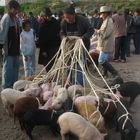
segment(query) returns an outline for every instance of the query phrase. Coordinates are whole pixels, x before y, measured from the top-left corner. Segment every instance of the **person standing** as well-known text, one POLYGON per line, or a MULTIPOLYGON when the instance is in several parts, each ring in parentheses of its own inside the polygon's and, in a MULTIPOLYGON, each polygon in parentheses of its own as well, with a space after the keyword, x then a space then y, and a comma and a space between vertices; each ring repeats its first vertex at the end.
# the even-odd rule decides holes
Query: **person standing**
POLYGON ((126 23, 125 16, 119 12, 115 13, 113 16, 112 14, 112 18, 114 22, 114 27, 115 43, 115 48, 114 61, 117 62, 121 61, 123 63, 127 62, 126 61, 125 52, 126 54, 126 42, 125 44, 126 40, 126 32, 127 34, 126 27, 126 23))
POLYGON ((135 12, 134 20, 134 24, 136 28, 135 39, 136 43, 136 47, 135 54, 140 54, 140 9, 136 9, 135 12))
POLYGON ((127 31, 126 38, 126 56, 129 57, 130 57, 130 48, 132 35, 135 35, 133 34, 137 31, 135 31, 134 21, 133 17, 129 14, 129 9, 125 9, 124 14, 126 22, 127 31))
POLYGON ((46 7, 44 12, 45 16, 44 21, 40 26, 39 33, 39 38, 38 43, 39 43, 38 45, 40 49, 39 56, 39 58, 38 63, 44 65, 45 67, 48 63, 48 65, 46 68, 47 73, 51 68, 53 66, 54 60, 49 63, 55 55, 57 52, 59 48, 61 42, 60 35, 60 24, 58 20, 56 20, 53 16, 52 18, 52 13, 50 9, 50 8, 46 7))
POLYGON ((37 19, 32 12, 29 12, 29 18, 31 25, 31 27, 34 31, 35 36, 38 37, 39 24, 37 20, 37 19))
POLYGON ((0 22, 0 47, 3 48, 4 53, 3 60, 2 80, 2 87, 3 89, 7 88, 11 88, 13 86, 14 82, 18 80, 19 66, 20 47, 20 43, 19 39, 20 33, 20 25, 18 20, 16 16, 19 11, 20 7, 19 3, 17 1, 13 0, 11 0, 8 4, 8 13, 5 14, 2 18, 0 22))
POLYGON ((112 53, 112 48, 114 40, 113 23, 113 21, 111 17, 111 11, 110 7, 106 6, 102 6, 100 9, 100 13, 103 20, 103 24, 101 26, 99 30, 95 30, 96 34, 97 32, 97 37, 98 41, 96 50, 100 51, 99 52, 99 57, 98 61, 100 65, 101 64, 103 68, 103 76, 107 76, 108 72, 107 74, 108 70, 112 75, 114 77, 115 77, 119 74, 118 73, 114 68, 108 61, 109 59, 109 55, 111 51, 112 53))
MULTIPOLYGON (((90 44, 90 38, 94 32, 94 31, 89 22, 87 18, 83 16, 79 15, 76 14, 73 8, 70 7, 70 8, 65 9, 64 14, 64 19, 61 25, 61 36, 63 37, 72 36, 76 36, 82 38, 83 41, 87 50, 89 50, 90 44)), ((79 84, 83 86, 83 76, 82 69, 78 63, 77 68, 78 71, 76 75, 77 83, 72 83, 75 84, 79 84)), ((85 60, 81 60, 83 61, 83 65, 85 60)))
POLYGON ((35 73, 35 49, 36 47, 35 42, 35 38, 34 33, 32 28, 31 30, 31 24, 29 20, 25 20, 24 22, 23 20, 22 26, 23 30, 20 35, 20 48, 23 58, 24 69, 25 73, 25 77, 29 77, 34 75, 35 73))

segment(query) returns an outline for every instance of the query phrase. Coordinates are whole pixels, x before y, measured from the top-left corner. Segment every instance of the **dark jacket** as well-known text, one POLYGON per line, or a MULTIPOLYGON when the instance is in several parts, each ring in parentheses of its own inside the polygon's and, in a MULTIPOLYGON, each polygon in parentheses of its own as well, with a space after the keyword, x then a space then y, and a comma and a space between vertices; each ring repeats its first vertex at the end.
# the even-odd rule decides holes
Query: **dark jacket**
POLYGON ((16 17, 15 20, 15 22, 9 14, 5 14, 2 18, 0 22, 0 43, 3 48, 4 52, 4 55, 12 56, 16 56, 20 55, 20 46, 19 37, 20 33, 19 26, 19 21, 16 17))
MULTIPOLYGON (((78 36, 83 38, 83 40, 87 49, 89 49, 90 43, 90 38, 94 32, 94 31, 89 22, 87 18, 83 16, 79 15, 77 15, 75 16, 76 20, 75 18, 75 23, 77 27, 78 32, 78 36)), ((67 28, 69 24, 70 25, 71 24, 67 23, 68 22, 64 20, 61 25, 61 35, 64 36, 69 36, 67 28)))
POLYGON ((136 32, 140 32, 140 14, 139 16, 135 16, 134 19, 134 24, 136 27, 136 32))
POLYGON ((61 42, 60 35, 60 25, 58 21, 54 18, 52 16, 51 20, 45 20, 44 23, 41 24, 39 31, 39 46, 40 50, 39 57, 39 64, 41 64, 45 65, 51 60, 58 50, 61 42), (46 57, 42 54, 45 53, 48 55, 46 57))

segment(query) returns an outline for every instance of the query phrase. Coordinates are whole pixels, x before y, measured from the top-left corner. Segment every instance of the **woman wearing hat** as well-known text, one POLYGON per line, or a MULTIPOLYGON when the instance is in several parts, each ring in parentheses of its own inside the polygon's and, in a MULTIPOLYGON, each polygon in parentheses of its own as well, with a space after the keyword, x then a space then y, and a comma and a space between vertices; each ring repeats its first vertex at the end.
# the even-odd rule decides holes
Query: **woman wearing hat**
MULTIPOLYGON (((53 16, 52 18, 52 13, 50 9, 49 8, 45 8, 44 12, 45 16, 44 22, 41 25, 39 31, 39 46, 40 50, 39 55, 39 64, 41 64, 45 66, 48 64, 48 63, 54 56, 58 50, 61 42, 60 35, 59 37, 60 29, 60 25, 59 21, 57 21, 53 16)), ((49 71, 51 68, 53 64, 53 60, 48 66, 46 69, 46 71, 49 71)))
POLYGON ((103 76, 107 76, 107 72, 109 71, 112 75, 114 77, 118 74, 117 72, 110 63, 108 63, 109 58, 109 54, 112 50, 113 42, 114 42, 113 27, 113 21, 111 17, 110 16, 111 11, 110 7, 106 6, 102 6, 100 9, 100 13, 103 20, 103 23, 99 30, 95 30, 96 34, 97 32, 98 41, 97 45, 97 49, 100 53, 99 54, 99 60, 98 58, 99 64, 101 64, 103 67, 103 76))

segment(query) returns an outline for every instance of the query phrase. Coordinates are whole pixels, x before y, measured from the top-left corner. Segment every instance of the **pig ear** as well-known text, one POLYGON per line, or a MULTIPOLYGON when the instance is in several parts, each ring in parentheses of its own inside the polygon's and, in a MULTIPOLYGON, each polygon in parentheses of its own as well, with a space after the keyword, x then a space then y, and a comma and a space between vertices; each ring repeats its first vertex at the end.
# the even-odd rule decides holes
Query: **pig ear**
POLYGON ((131 131, 129 129, 125 129, 124 132, 126 134, 127 134, 131 131))

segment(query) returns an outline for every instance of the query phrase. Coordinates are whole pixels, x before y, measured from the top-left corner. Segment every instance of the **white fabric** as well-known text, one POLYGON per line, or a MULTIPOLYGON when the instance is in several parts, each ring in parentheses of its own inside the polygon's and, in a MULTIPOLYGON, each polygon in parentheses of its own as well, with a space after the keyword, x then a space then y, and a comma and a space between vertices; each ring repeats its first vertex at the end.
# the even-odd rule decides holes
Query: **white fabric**
POLYGON ((35 52, 35 39, 34 34, 32 29, 29 31, 28 32, 23 30, 21 34, 20 35, 20 47, 21 53, 25 56, 29 56, 34 54, 35 52))

